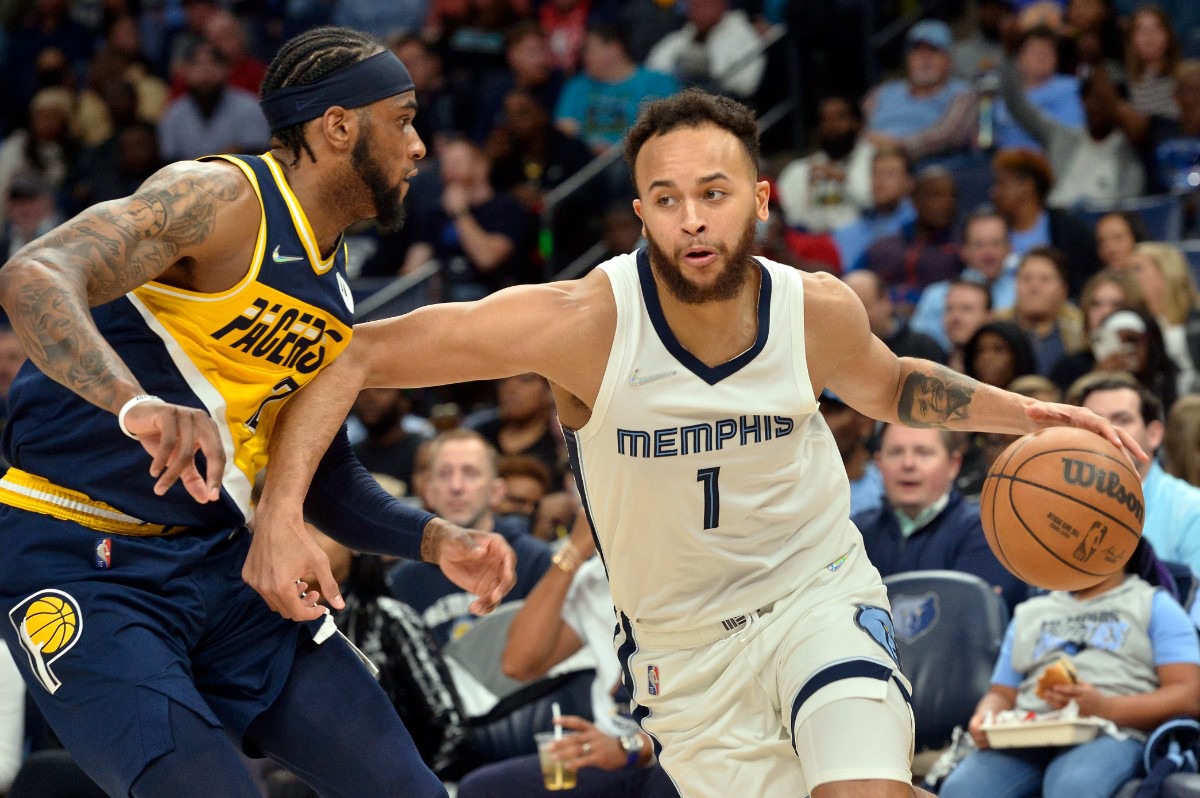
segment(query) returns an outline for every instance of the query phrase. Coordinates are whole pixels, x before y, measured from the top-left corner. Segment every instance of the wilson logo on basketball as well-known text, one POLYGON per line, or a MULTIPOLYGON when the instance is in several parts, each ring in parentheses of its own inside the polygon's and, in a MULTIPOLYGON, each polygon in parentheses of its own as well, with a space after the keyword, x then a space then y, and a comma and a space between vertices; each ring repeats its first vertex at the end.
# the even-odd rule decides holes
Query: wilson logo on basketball
POLYGON ((1098 493, 1105 495, 1127 508, 1140 522, 1144 521, 1144 505, 1135 492, 1126 489, 1116 471, 1097 468, 1091 463, 1063 456, 1063 478, 1066 483, 1083 488, 1094 487, 1098 493))

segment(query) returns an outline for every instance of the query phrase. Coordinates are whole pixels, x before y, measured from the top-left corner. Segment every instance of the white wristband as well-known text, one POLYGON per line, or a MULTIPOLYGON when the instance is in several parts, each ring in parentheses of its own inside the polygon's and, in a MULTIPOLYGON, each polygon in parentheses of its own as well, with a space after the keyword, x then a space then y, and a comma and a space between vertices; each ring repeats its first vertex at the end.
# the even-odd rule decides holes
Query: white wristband
POLYGON ((124 404, 117 415, 118 425, 122 432, 127 436, 136 440, 137 436, 129 431, 126 425, 125 420, 128 413, 134 406, 146 401, 163 401, 155 395, 142 394, 133 397, 124 404))

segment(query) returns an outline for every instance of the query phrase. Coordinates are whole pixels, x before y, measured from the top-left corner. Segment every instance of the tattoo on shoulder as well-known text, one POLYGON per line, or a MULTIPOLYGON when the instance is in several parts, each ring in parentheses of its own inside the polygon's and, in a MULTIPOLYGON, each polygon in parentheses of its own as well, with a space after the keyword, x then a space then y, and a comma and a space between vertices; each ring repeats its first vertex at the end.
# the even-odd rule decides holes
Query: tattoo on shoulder
POLYGON ((972 380, 939 365, 933 373, 914 372, 908 375, 902 388, 897 410, 900 421, 907 426, 925 428, 945 426, 950 421, 967 419, 969 405, 976 388, 972 380))
POLYGON ((92 326, 88 307, 110 302, 162 273, 178 259, 181 250, 205 241, 214 232, 218 203, 235 200, 248 186, 243 176, 235 170, 199 163, 170 165, 154 175, 131 197, 96 205, 30 245, 23 254, 54 269, 28 277, 17 289, 10 311, 27 353, 48 375, 103 407, 113 402, 113 387, 119 379, 131 378, 127 370, 92 326), (87 285, 86 296, 79 294, 80 284, 87 285))
POLYGON ((106 302, 159 275, 175 261, 182 249, 201 243, 214 233, 218 203, 234 201, 246 187, 244 177, 230 170, 199 163, 183 163, 164 168, 150 178, 130 197, 98 205, 58 228, 45 238, 42 248, 67 271, 86 275, 93 304, 106 302))

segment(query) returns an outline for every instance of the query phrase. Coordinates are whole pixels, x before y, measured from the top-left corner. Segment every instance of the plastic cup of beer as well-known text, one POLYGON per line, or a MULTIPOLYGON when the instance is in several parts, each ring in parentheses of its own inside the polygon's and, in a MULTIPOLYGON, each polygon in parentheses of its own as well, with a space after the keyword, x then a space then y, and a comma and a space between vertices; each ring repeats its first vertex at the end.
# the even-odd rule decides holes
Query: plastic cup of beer
POLYGON ((535 738, 537 745, 539 760, 545 788, 551 791, 574 789, 577 783, 577 774, 575 769, 570 765, 556 759, 549 746, 557 740, 570 736, 571 732, 561 731, 561 738, 556 736, 556 732, 550 731, 536 733, 535 738))

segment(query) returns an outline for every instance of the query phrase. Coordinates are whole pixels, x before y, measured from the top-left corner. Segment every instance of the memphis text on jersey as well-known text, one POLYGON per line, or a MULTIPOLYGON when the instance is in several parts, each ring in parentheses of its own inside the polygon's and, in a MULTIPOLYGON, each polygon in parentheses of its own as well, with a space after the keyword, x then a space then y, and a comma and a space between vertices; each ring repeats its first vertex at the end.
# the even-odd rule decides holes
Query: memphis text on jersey
POLYGON ((737 418, 728 418, 711 422, 648 430, 617 429, 617 453, 635 458, 650 458, 684 456, 691 454, 718 451, 736 446, 744 446, 766 442, 789 435, 795 427, 793 419, 785 416, 743 415, 737 418))

